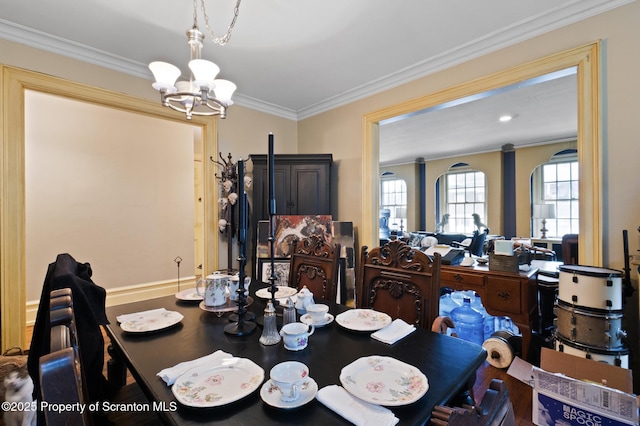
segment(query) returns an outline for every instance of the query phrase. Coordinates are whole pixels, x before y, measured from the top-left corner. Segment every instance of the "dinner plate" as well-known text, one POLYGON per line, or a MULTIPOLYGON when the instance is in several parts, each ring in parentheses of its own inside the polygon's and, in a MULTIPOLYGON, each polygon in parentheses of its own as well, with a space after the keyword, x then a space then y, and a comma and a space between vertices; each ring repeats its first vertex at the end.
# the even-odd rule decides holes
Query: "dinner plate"
POLYGON ((230 357, 222 359, 214 363, 196 367, 189 370, 177 379, 171 389, 178 402, 185 406, 201 408, 207 408, 225 405, 241 399, 249 395, 261 385, 264 379, 264 370, 252 361, 245 358, 230 357))
POLYGON ((176 293, 175 297, 180 300, 185 301, 199 301, 203 300, 203 297, 197 293, 198 292, 194 289, 186 289, 176 293))
POLYGON ((183 315, 178 312, 160 309, 151 311, 143 312, 138 315, 121 322, 120 326, 123 331, 134 333, 143 333, 161 330, 176 325, 184 318, 183 315))
POLYGON ((265 403, 273 407, 284 409, 293 409, 305 405, 314 399, 318 390, 318 384, 311 378, 309 377, 303 382, 299 397, 296 401, 286 402, 281 400, 281 391, 270 379, 265 382, 260 391, 260 396, 265 403))
POLYGON ((391 323, 391 317, 385 313, 380 312, 370 309, 350 309, 336 316, 336 322, 341 326, 348 329, 356 331, 376 331, 391 323))
MULTIPOLYGON (((277 290, 275 294, 275 299, 281 299, 293 296, 297 293, 297 289, 293 287, 283 286, 276 286, 277 290)), ((260 289, 255 292, 256 296, 265 299, 271 299, 272 293, 269 291, 270 287, 266 287, 260 289)))
POLYGON ((427 378, 420 370, 415 367, 390 357, 377 356, 361 357, 343 368, 340 375, 340 380, 344 388, 353 395, 365 401, 379 405, 396 406, 411 404, 421 398, 427 391, 429 387, 427 378))
MULTIPOLYGON (((217 313, 232 312, 237 310, 238 306, 236 302, 231 300, 227 297, 225 304, 216 306, 208 306, 204 305, 204 300, 199 303, 199 308, 205 311, 210 312, 217 313)), ((246 302, 245 306, 250 306, 253 302, 253 298, 250 296, 246 297, 246 302)))
POLYGON ((322 327, 329 324, 334 321, 334 317, 331 313, 327 313, 322 321, 318 322, 317 323, 312 321, 310 314, 305 314, 300 317, 300 321, 308 325, 313 325, 316 327, 322 327))

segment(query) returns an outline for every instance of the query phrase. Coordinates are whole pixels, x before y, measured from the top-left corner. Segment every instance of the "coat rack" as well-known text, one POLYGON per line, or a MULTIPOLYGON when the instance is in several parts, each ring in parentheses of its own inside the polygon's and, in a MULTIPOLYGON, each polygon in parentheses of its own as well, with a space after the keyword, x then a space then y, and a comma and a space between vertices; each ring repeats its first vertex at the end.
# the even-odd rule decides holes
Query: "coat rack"
POLYGON ((221 187, 221 196, 218 201, 219 201, 221 212, 218 224, 220 232, 224 235, 227 242, 227 254, 228 264, 226 274, 233 274, 236 272, 233 268, 233 238, 237 231, 236 208, 239 199, 238 190, 238 175, 237 164, 233 162, 231 153, 229 153, 227 161, 223 158, 221 153, 219 153, 220 160, 216 160, 212 157, 209 159, 223 168, 219 175, 216 172, 215 177, 220 181, 221 187))

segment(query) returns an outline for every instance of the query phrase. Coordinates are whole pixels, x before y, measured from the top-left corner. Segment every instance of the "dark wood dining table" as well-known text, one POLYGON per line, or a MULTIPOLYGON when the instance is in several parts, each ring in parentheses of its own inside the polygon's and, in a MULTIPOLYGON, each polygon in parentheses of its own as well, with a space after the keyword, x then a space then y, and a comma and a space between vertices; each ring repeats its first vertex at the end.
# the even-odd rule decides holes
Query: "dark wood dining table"
MULTIPOLYGON (((222 316, 202 310, 197 302, 182 302, 171 295, 107 308, 107 317, 110 322, 106 329, 116 353, 123 361, 151 403, 163 403, 168 409, 157 413, 164 423, 172 425, 233 424, 260 425, 303 424, 308 425, 351 424, 316 399, 303 406, 288 410, 275 408, 263 402, 258 390, 239 400, 222 407, 202 408, 185 407, 177 403, 170 387, 156 374, 163 369, 222 350, 238 357, 248 358, 264 369, 266 381, 273 366, 283 361, 294 360, 302 362, 309 367, 309 375, 317 382, 319 390, 328 385, 341 385, 339 378, 341 369, 359 358, 373 355, 388 356, 419 368, 428 379, 429 390, 417 401, 409 405, 388 407, 399 419, 399 425, 415 425, 427 423, 435 406, 443 404, 456 395, 464 386, 475 378, 476 370, 485 361, 486 353, 480 346, 455 338, 419 329, 392 345, 380 342, 370 337, 370 332, 354 331, 342 327, 334 321, 326 326, 316 328, 306 348, 300 351, 290 351, 284 348, 283 343, 267 346, 260 344, 261 326, 252 334, 239 337, 225 333, 224 328, 229 322, 229 313, 222 316), (127 333, 121 329, 116 319, 118 315, 144 311, 161 307, 185 315, 180 323, 170 328, 150 333, 127 333)), ((253 303, 247 308, 261 318, 267 301, 255 296, 255 290, 265 284, 252 285, 253 303)), ((348 309, 347 306, 324 302, 329 305, 331 314, 336 315, 348 309)))

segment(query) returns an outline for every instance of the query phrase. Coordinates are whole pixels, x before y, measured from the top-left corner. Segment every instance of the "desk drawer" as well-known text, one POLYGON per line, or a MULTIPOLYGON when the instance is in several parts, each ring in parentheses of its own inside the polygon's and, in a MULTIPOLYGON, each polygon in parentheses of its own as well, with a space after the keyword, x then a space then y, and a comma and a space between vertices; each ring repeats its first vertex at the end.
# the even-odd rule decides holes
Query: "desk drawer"
POLYGON ((508 279, 496 277, 487 277, 486 296, 486 302, 488 307, 491 307, 507 313, 520 314, 521 312, 521 295, 520 280, 508 279))
POLYGON ((484 276, 481 274, 468 273, 455 271, 449 271, 441 270, 441 283, 444 284, 445 283, 452 284, 453 287, 463 286, 460 288, 464 288, 466 286, 477 286, 482 287, 484 284, 484 276))

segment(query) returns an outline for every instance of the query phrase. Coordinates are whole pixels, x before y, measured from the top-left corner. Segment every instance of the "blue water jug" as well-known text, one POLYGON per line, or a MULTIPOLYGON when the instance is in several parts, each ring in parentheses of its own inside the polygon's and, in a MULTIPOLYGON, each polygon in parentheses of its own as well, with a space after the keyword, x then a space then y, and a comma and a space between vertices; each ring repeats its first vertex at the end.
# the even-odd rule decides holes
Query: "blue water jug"
POLYGON ((495 330, 494 325, 495 317, 491 316, 486 310, 483 305, 480 297, 476 294, 474 299, 471 303, 471 307, 478 312, 483 315, 483 341, 491 337, 495 330))
POLYGON ((466 297, 463 299, 463 305, 451 311, 451 317, 455 325, 455 331, 459 338, 481 345, 484 343, 484 316, 471 307, 471 299, 466 297))
POLYGON ((451 298, 451 294, 447 293, 440 297, 439 308, 439 316, 451 316, 451 311, 461 305, 457 303, 451 298))

